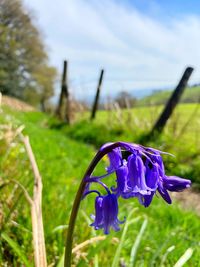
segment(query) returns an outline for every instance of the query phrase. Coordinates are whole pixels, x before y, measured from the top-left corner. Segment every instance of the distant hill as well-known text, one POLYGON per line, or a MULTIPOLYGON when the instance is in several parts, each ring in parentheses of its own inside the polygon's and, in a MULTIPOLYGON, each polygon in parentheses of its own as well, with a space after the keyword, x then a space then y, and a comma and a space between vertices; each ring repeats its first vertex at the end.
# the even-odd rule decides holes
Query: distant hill
MULTIPOLYGON (((138 105, 142 106, 151 105, 156 105, 165 104, 169 98, 172 93, 172 90, 155 90, 151 95, 147 96, 144 97, 139 100, 138 101, 138 105)), ((196 86, 194 87, 190 87, 186 88, 181 98, 181 103, 195 103, 199 101, 200 99, 200 86, 196 86)))

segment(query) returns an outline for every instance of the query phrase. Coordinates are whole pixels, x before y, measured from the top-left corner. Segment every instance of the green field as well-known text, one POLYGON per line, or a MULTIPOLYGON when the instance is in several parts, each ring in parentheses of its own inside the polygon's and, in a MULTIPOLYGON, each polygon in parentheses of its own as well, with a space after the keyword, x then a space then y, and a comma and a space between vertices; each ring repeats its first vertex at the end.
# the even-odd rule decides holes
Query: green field
MULTIPOLYGON (((142 106, 151 105, 158 105, 165 104, 168 100, 171 94, 172 94, 172 90, 160 90, 153 92, 151 95, 144 97, 143 98, 139 100, 137 104, 142 106)), ((199 102, 200 88, 200 86, 196 86, 194 87, 190 87, 186 88, 181 98, 181 102, 184 103, 195 103, 199 102)))
MULTIPOLYGON (((39 112, 17 112, 5 107, 0 115, 0 121, 2 125, 12 125, 12 130, 21 125, 26 125, 23 133, 29 135, 31 143, 43 180, 43 212, 48 264, 52 266, 63 266, 58 264, 63 255, 65 238, 69 216, 75 194, 81 179, 97 148, 105 142, 121 140, 135 142, 141 141, 145 144, 173 153, 176 157, 164 156, 168 174, 174 174, 191 179, 197 188, 200 183, 200 138, 199 133, 200 127, 199 110, 197 104, 185 104, 178 107, 175 113, 168 123, 164 133, 160 138, 148 142, 142 137, 150 130, 162 107, 138 108, 126 111, 112 112, 99 112, 95 121, 91 123, 87 120, 88 114, 84 114, 84 118, 78 119, 73 125, 69 127, 61 124, 54 119, 39 112)), ((116 261, 114 266, 128 266, 132 247, 136 252, 131 266, 173 266, 189 247, 193 250, 193 254, 185 266, 200 266, 200 254, 199 217, 194 212, 181 209, 176 202, 172 205, 168 205, 159 197, 155 197, 150 207, 145 208, 138 204, 136 199, 120 200, 119 218, 123 219, 126 215, 130 224, 127 228, 122 224, 120 232, 113 232, 104 240, 85 247, 80 253, 75 255, 73 261, 76 266, 112 266, 114 258, 116 261), (139 234, 142 224, 147 226, 139 239, 139 234), (137 237, 139 241, 138 246, 134 243, 137 237), (121 264, 117 263, 117 256, 121 264)), ((32 193, 33 177, 28 159, 19 137, 17 137, 9 144, 7 130, 1 127, 0 172, 0 183, 1 197, 0 202, 2 213, 0 217, 1 226, 0 255, 0 266, 22 266, 25 261, 33 267, 33 256, 30 209, 20 189, 12 185, 1 186, 7 180, 13 178, 19 181, 32 193)), ((82 201, 75 230, 74 246, 96 236, 103 236, 102 231, 95 231, 89 226, 90 216, 94 209, 94 197, 92 195, 82 201)), ((108 163, 106 159, 99 166, 96 173, 102 173, 108 163)))

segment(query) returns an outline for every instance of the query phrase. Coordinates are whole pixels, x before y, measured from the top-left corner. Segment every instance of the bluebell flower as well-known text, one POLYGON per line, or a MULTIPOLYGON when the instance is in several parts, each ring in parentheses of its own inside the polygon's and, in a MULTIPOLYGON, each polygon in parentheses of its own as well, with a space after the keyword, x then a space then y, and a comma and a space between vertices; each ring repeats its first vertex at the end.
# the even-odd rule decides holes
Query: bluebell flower
POLYGON ((146 207, 148 207, 152 201, 153 197, 156 194, 157 190, 164 200, 169 204, 172 202, 168 191, 181 191, 190 186, 191 182, 189 180, 173 176, 166 176, 163 162, 161 154, 164 152, 155 149, 142 146, 136 144, 121 142, 121 146, 130 153, 126 163, 126 160, 122 158, 122 154, 119 149, 109 153, 110 166, 114 166, 113 168, 109 167, 108 171, 115 169, 116 175, 117 187, 113 190, 119 196, 126 199, 132 197, 138 198, 139 202, 146 207))
POLYGON ((100 195, 96 197, 95 202, 95 215, 91 215, 91 217, 94 221, 91 225, 92 227, 93 225, 95 230, 102 229, 103 225, 103 199, 104 197, 100 195))
POLYGON ((142 195, 147 195, 151 189, 147 186, 145 178, 146 168, 141 157, 139 153, 133 153, 128 159, 128 174, 133 194, 134 192, 137 196, 138 193, 142 195))
POLYGON ((110 189, 114 192, 115 192, 118 197, 120 196, 125 199, 132 197, 133 197, 133 194, 130 181, 128 174, 128 168, 127 163, 124 159, 123 165, 119 167, 116 171, 116 180, 117 186, 110 189))
POLYGON ((184 190, 185 188, 189 188, 191 185, 191 181, 186 179, 175 176, 164 176, 163 179, 163 184, 165 188, 169 191, 179 192, 184 190))
MULTIPOLYGON (((85 179, 85 185, 82 197, 94 192, 98 194, 95 201, 95 216, 93 215, 94 222, 90 225, 97 229, 103 229, 105 234, 108 234, 111 228, 118 232, 119 229, 119 225, 125 221, 118 221, 118 198, 120 197, 124 199, 137 198, 143 206, 148 207, 151 203, 155 194, 158 192, 169 205, 172 202, 168 191, 174 191, 178 192, 190 187, 192 181, 175 176, 166 176, 162 156, 162 154, 166 153, 152 148, 146 147, 136 144, 124 142, 118 142, 116 143, 109 143, 102 146, 93 161, 95 166, 103 156, 107 154, 109 161, 109 165, 106 169, 107 173, 101 176, 94 177, 91 172, 86 172, 85 179), (109 176, 112 172, 116 174, 116 185, 109 188, 102 180, 109 176), (106 191, 106 195, 103 195, 99 192, 95 190, 90 190, 90 185, 93 183, 99 183, 106 191)), ((89 166, 93 169, 93 163, 89 166)))
POLYGON ((108 173, 110 173, 117 170, 121 165, 122 167, 123 162, 122 155, 120 148, 117 148, 113 149, 110 153, 109 151, 108 156, 110 163, 110 165, 106 168, 108 173))
MULTIPOLYGON (((150 181, 156 185, 157 185, 157 190, 164 200, 169 204, 173 203, 172 202, 169 194, 168 191, 181 191, 191 186, 191 181, 189 180, 178 177, 172 176, 168 176, 165 174, 165 170, 162 158, 160 154, 156 151, 154 155, 150 155, 151 161, 152 159, 152 164, 153 164, 151 169, 155 168, 158 170, 149 178, 149 182, 150 181)), ((149 204, 149 200, 148 196, 145 200, 144 205, 147 207, 150 203, 149 204)))
POLYGON ((116 231, 120 231, 119 224, 120 224, 124 222, 125 221, 119 221, 118 218, 118 202, 117 198, 115 194, 110 193, 104 196, 97 196, 95 202, 95 216, 93 215, 92 217, 95 221, 90 225, 93 226, 95 230, 102 229, 104 230, 104 234, 109 234, 110 230, 110 228, 112 228, 116 231))

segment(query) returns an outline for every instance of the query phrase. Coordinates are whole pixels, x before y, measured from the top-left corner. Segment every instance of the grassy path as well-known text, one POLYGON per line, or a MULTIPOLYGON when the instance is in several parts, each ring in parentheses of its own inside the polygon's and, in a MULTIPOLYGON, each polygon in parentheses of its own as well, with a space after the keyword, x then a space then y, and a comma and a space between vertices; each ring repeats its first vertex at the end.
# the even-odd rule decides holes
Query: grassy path
MULTIPOLYGON (((42 113, 32 112, 25 113, 6 110, 6 116, 1 116, 0 122, 9 121, 16 125, 24 124, 25 128, 24 133, 28 134, 34 151, 43 180, 43 208, 45 231, 48 256, 48 262, 54 265, 62 255, 66 229, 72 202, 80 180, 85 170, 95 153, 94 148, 77 140, 73 140, 68 137, 65 131, 49 129, 49 118, 42 113)), ((140 217, 140 221, 127 229, 127 237, 124 242, 121 257, 128 263, 132 246, 145 217, 148 217, 148 225, 143 234, 139 245, 136 257, 136 266, 159 266, 164 259, 167 266, 172 266, 188 248, 192 248, 194 252, 188 266, 199 266, 200 253, 199 242, 199 218, 192 212, 184 211, 175 204, 170 206, 164 203, 165 202, 159 197, 154 199, 152 205, 147 209, 138 205, 137 200, 133 199, 129 201, 120 200, 120 207, 119 218, 122 219, 130 213, 133 208, 138 208, 136 212, 133 214, 133 218, 140 217), (165 258, 168 248, 173 246, 176 248, 165 258)), ((116 233, 112 232, 104 242, 99 242, 95 247, 91 246, 84 251, 87 253, 88 266, 94 266, 93 257, 97 252, 100 260, 100 266, 111 266, 112 260, 122 235, 122 231, 116 233)), ((2 166, 7 166, 6 174, 12 175, 17 174, 20 181, 24 183, 32 179, 31 173, 28 169, 28 163, 26 155, 21 150, 21 146, 14 146, 9 156, 2 166)), ((92 196, 83 201, 77 222, 75 233, 75 243, 77 244, 94 236, 92 229, 88 226, 89 222, 89 214, 93 213, 94 205, 94 197, 92 196)), ((7 234, 16 240, 17 243, 23 243, 22 247, 26 255, 31 255, 31 248, 29 245, 31 241, 31 234, 25 233, 21 230, 9 226, 7 229, 7 234)), ((23 199, 17 206, 18 211, 16 219, 19 224, 31 231, 30 217, 30 211, 23 199)), ((85 266, 85 260, 83 258, 78 260, 80 266, 85 266)), ((5 168, 1 168, 1 174, 5 177, 5 168)), ((102 236, 102 231, 98 231, 94 233, 102 236)), ((100 168, 100 172, 105 165, 105 161, 100 168)))

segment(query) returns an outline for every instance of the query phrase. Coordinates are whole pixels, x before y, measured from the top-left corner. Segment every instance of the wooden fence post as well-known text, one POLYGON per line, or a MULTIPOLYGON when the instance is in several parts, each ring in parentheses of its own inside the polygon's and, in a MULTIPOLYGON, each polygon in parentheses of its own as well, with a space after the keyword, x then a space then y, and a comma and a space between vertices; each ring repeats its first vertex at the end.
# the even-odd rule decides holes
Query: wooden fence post
POLYGON ((68 79, 68 67, 67 69, 68 65, 66 60, 66 68, 65 72, 64 83, 63 82, 64 89, 66 100, 65 118, 66 121, 69 125, 71 122, 71 116, 70 112, 71 114, 70 105, 70 96, 69 92, 68 79))
POLYGON ((68 124, 70 124, 70 105, 69 94, 68 85, 67 72, 67 68, 68 64, 66 60, 64 60, 63 72, 62 79, 61 87, 61 91, 59 99, 59 103, 57 108, 56 113, 61 119, 62 115, 62 112, 63 98, 66 97, 66 106, 65 115, 65 119, 68 124))
POLYGON ((96 112, 98 108, 98 106, 100 91, 101 87, 104 73, 104 72, 103 68, 101 71, 99 80, 96 94, 93 105, 91 116, 91 120, 93 120, 95 118, 96 112))
POLYGON ((154 135, 156 133, 161 133, 164 128, 166 124, 168 119, 169 119, 173 112, 173 111, 178 103, 182 94, 183 93, 189 79, 193 71, 193 68, 191 67, 187 67, 184 73, 175 90, 174 90, 163 111, 159 118, 155 124, 150 134, 150 135, 154 135))

